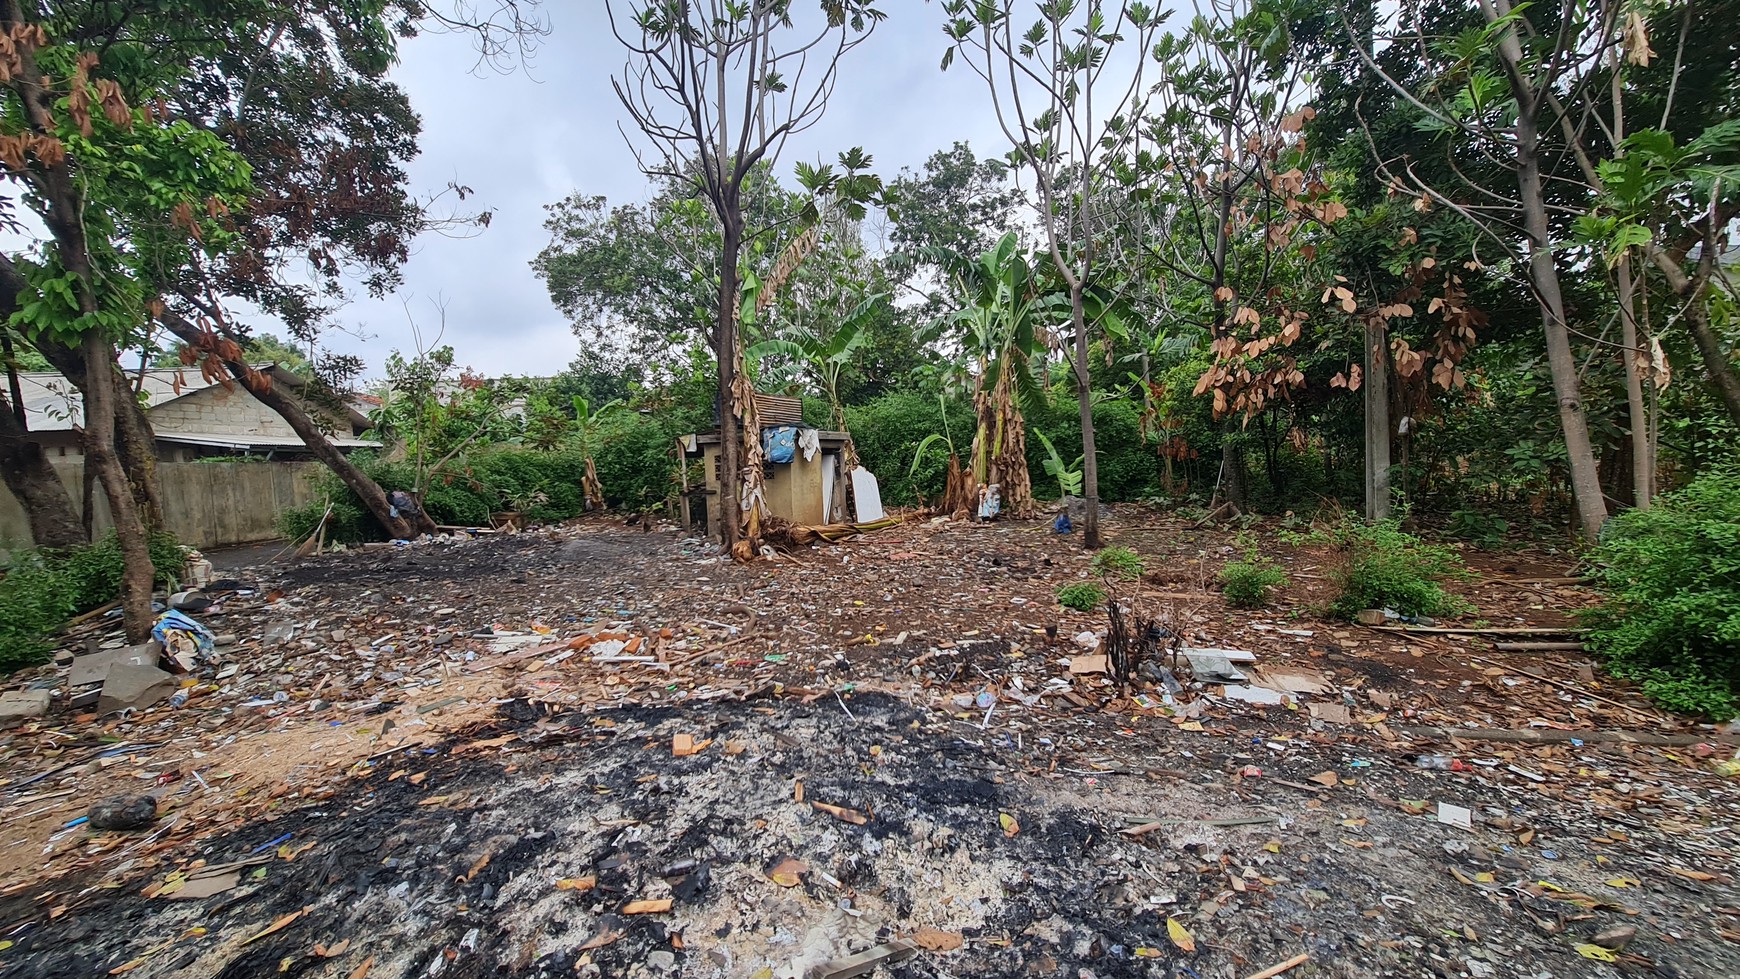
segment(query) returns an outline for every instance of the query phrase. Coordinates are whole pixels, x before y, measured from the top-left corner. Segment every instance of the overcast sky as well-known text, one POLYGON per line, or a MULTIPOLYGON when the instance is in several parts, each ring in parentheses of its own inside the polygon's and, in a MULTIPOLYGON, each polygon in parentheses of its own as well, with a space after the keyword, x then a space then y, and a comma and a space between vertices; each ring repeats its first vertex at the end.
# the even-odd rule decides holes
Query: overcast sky
MULTIPOLYGON (((337 314, 338 322, 367 334, 366 340, 332 334, 330 347, 363 355, 376 375, 389 350, 413 348, 405 301, 427 332, 437 321, 433 300, 446 301, 446 336, 461 363, 490 375, 555 373, 569 364, 578 342, 528 264, 546 242, 543 206, 576 191, 607 196, 613 204, 645 200, 648 187, 617 127, 624 114, 609 85, 625 60, 597 0, 571 0, 543 5, 550 31, 529 63, 507 74, 471 71, 477 59, 472 37, 428 34, 405 43, 395 76, 423 118, 422 154, 410 169, 414 188, 427 194, 454 180, 477 192, 471 203, 494 212, 492 223, 480 236, 459 240, 430 235, 418 241, 400 293, 379 302, 360 298, 337 314)), ((1007 152, 981 81, 962 67, 938 70, 946 44, 939 7, 916 0, 892 0, 882 6, 891 16, 842 65, 839 86, 822 122, 789 143, 776 169, 788 181, 795 161, 833 161, 838 152, 858 144, 873 155, 876 172, 888 179, 959 139, 968 140, 981 157, 1007 152)))

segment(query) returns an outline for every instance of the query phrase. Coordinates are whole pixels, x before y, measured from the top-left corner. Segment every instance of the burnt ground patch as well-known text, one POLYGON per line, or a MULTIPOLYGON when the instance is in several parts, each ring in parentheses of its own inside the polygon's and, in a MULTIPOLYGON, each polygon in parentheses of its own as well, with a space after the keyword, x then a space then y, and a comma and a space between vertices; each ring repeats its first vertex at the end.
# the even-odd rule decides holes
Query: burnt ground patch
MULTIPOLYGON (((1090 970, 1094 976, 1229 975, 1308 950, 1320 975, 1467 975, 1464 930, 1519 947, 1524 961, 1568 963, 1562 939, 1542 936, 1540 922, 1575 933, 1625 915, 1539 901, 1510 905, 1447 882, 1446 868, 1492 868, 1493 854, 1388 811, 1368 810, 1357 818, 1260 779, 1173 784, 1144 775, 1105 776, 1097 786, 1043 779, 1012 749, 970 742, 971 727, 880 694, 860 695, 839 704, 718 703, 552 715, 517 701, 445 750, 385 756, 329 799, 215 836, 182 857, 222 863, 281 837, 315 845, 212 900, 179 902, 140 897, 149 873, 94 891, 61 882, 65 911, 51 919, 39 894, 0 902, 0 916, 31 925, 15 931, 0 976, 100 976, 143 957, 129 974, 154 977, 347 975, 372 956, 374 976, 612 976, 789 974, 925 924, 952 929, 974 943, 970 958, 918 959, 883 971, 898 977, 1043 975, 1090 970), (1238 898, 1190 924, 1199 947, 1187 955, 1170 942, 1165 922, 1233 890, 1238 898), (1190 822, 1230 811, 1271 816, 1271 823, 1223 830, 1190 822), (1133 818, 1176 817, 1177 824, 1136 838, 1120 833, 1133 818), (788 857, 807 867, 793 887, 780 886, 767 873, 788 857), (675 734, 714 739, 700 754, 672 757, 675 734), (814 801, 844 807, 867 818, 858 826, 812 807, 814 801), (510 733, 520 740, 472 753, 465 744, 510 733), (670 911, 635 915, 633 902, 666 900, 670 911), (279 932, 242 944, 283 916, 302 912, 279 932), (1003 812, 1020 820, 1013 836, 998 821, 1003 812)), ((1372 782, 1377 794, 1427 794, 1444 773, 1395 774, 1372 782)), ((1705 975, 1690 957, 1658 959, 1666 974, 1705 975)), ((1305 778, 1309 764, 1287 762, 1273 776, 1305 778)))
MULTIPOLYGON (((964 939, 966 947, 881 969, 882 978, 1072 975, 1237 978, 1306 952, 1299 976, 1740 976, 1732 834, 1740 787, 1686 753, 1600 743, 1518 746, 1396 740, 1366 714, 1401 724, 1587 726, 1599 708, 1561 690, 1512 685, 1461 664, 1452 646, 1314 622, 1315 637, 1280 636, 1273 623, 1180 600, 1200 643, 1254 647, 1264 659, 1323 669, 1357 722, 1325 725, 1304 711, 1207 702, 1194 727, 1067 670, 1077 634, 1104 621, 1053 607, 1055 585, 1076 578, 1086 559, 1046 534, 1014 525, 934 530, 916 526, 802 553, 798 562, 731 566, 674 536, 595 528, 359 553, 258 573, 263 585, 282 577, 283 597, 232 603, 224 630, 245 636, 234 655, 256 676, 185 711, 157 710, 123 722, 112 734, 171 748, 118 765, 102 778, 86 764, 109 732, 87 723, 16 740, 54 780, 19 788, 84 792, 169 769, 181 824, 154 848, 61 830, 85 804, 69 797, 31 833, 12 833, 18 867, 61 873, 0 896, 0 976, 266 976, 349 976, 371 959, 370 979, 447 976, 787 976, 927 926, 964 939), (599 623, 665 639, 664 663, 643 668, 561 658, 558 644, 599 623), (142 896, 174 870, 237 859, 287 835, 235 888, 198 901, 142 896), (1638 936, 1616 963, 1583 958, 1574 947, 1613 925, 1635 925, 1638 936), (188 782, 267 755, 282 763, 256 779, 206 792, 188 782), (550 648, 505 664, 492 624, 550 648), (370 757, 390 718, 421 747, 370 757), (1451 752, 1474 767, 1450 772, 1414 768, 1418 752, 1451 752), (285 619, 305 624, 293 644, 251 638, 285 619), (1472 830, 1438 821, 1439 801, 1470 809, 1472 830), (1197 949, 1185 953, 1168 934, 1168 917, 1188 927, 1197 949), (710 744, 694 755, 673 756, 675 735, 710 744), (244 706, 285 687, 291 699, 276 706, 244 706), (242 762, 208 760, 231 739, 242 762), (806 869, 769 878, 789 858, 806 869), (1333 790, 1310 781, 1336 771, 1333 790)), ((1150 559, 1187 570, 1202 543, 1144 524, 1157 538, 1150 559)))

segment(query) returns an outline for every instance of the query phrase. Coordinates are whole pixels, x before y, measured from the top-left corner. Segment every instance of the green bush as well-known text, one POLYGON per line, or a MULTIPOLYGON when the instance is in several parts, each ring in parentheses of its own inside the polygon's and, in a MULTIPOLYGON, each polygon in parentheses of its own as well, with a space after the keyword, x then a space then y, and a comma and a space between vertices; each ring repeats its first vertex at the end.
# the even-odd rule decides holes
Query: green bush
POLYGON ((1087 582, 1079 582, 1059 587, 1056 597, 1061 605, 1081 611, 1091 611, 1100 606, 1106 599, 1106 593, 1098 584, 1087 582))
MULTIPOLYGON (((326 536, 329 541, 353 543, 368 539, 366 531, 372 521, 360 507, 349 502, 337 501, 332 504, 332 514, 328 521, 326 536)), ((277 514, 276 525, 279 533, 289 540, 303 540, 316 532, 327 505, 324 500, 315 500, 301 506, 288 509, 277 514)))
MULTIPOLYGON (((1141 500, 1155 495, 1159 491, 1161 464, 1156 447, 1143 442, 1140 432, 1140 405, 1128 399, 1116 398, 1097 403, 1093 408, 1096 442, 1099 496, 1105 502, 1141 500)), ((1031 433, 1043 430, 1066 461, 1081 454, 1081 430, 1078 406, 1073 394, 1053 394, 1046 406, 1025 416, 1029 433, 1027 444, 1028 464, 1036 497, 1051 498, 1057 482, 1045 478, 1047 454, 1043 443, 1031 433)))
MULTIPOLYGON (((946 474, 947 445, 936 445, 926 452, 913 472, 914 452, 927 436, 944 432, 945 407, 936 397, 912 392, 894 392, 861 405, 846 406, 846 417, 861 464, 878 477, 882 500, 887 506, 916 506, 920 494, 932 501, 943 494, 946 474)), ((946 403, 947 429, 965 466, 970 465, 969 454, 975 424, 969 400, 956 399, 946 403)), ((1043 472, 1036 463, 1032 472, 1043 472)))
MULTIPOLYGON (((118 598, 124 565, 116 536, 112 533, 94 543, 63 552, 31 551, 16 555, 12 566, 0 579, 0 672, 9 672, 46 661, 52 648, 48 638, 69 618, 118 598)), ((149 545, 158 580, 178 580, 184 558, 182 549, 170 534, 154 534, 149 545)))
POLYGON ((1446 615, 1472 611, 1472 606, 1442 589, 1442 581, 1471 578, 1454 548, 1429 544, 1402 530, 1396 520, 1367 525, 1349 517, 1330 529, 1313 534, 1309 539, 1330 544, 1340 554, 1329 575, 1338 592, 1329 609, 1335 616, 1351 620, 1364 608, 1389 608, 1405 616, 1446 615))
POLYGON ((1227 563, 1220 572, 1223 593, 1233 607, 1247 609, 1261 608, 1267 605, 1272 591, 1285 586, 1289 579, 1276 563, 1260 554, 1255 547, 1248 547, 1243 559, 1227 563))
POLYGON ((1444 532, 1451 536, 1470 541, 1482 547, 1492 547, 1501 544, 1510 527, 1508 521, 1487 509, 1460 508, 1450 512, 1444 532))
POLYGON ((1740 469, 1730 466, 1707 473, 1683 489, 1660 496, 1650 510, 1629 510, 1606 524, 1590 556, 1605 599, 1586 615, 1590 642, 1615 674, 1641 682, 1645 693, 1672 709, 1726 719, 1740 709, 1740 469))
POLYGON ((1090 567, 1095 573, 1107 578, 1115 578, 1125 581, 1135 581, 1140 579, 1145 567, 1142 558, 1131 549, 1120 547, 1108 547, 1096 554, 1090 563, 1090 567))

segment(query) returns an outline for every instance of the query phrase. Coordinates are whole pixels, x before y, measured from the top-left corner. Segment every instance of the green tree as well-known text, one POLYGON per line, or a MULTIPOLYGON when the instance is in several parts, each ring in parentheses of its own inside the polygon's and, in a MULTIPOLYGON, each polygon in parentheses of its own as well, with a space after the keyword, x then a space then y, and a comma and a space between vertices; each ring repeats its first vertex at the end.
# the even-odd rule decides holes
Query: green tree
MULTIPOLYGON (((745 244, 744 185, 758 163, 775 160, 792 134, 810 128, 823 116, 843 56, 864 42, 885 15, 865 0, 822 0, 820 23, 797 20, 789 0, 764 4, 699 3, 688 0, 632 0, 605 3, 613 31, 630 59, 612 85, 627 114, 654 150, 646 164, 649 175, 689 182, 708 203, 721 232, 717 264, 717 318, 711 336, 718 376, 723 486, 717 523, 724 543, 740 558, 754 553, 754 546, 736 547, 744 529, 740 473, 753 484, 761 467, 743 464, 742 422, 753 420, 752 390, 738 380, 742 350, 737 328, 740 262, 745 244)), ((752 510, 747 515, 753 539, 760 515, 752 510)), ((767 280, 782 279, 776 267, 767 280)))
POLYGON ((1092 414, 1093 394, 1089 359, 1093 331, 1125 329, 1109 303, 1088 298, 1101 287, 1106 261, 1101 249, 1112 220, 1102 211, 1119 164, 1136 149, 1147 90, 1144 80, 1149 45, 1165 16, 1143 2, 1036 3, 1029 27, 1016 24, 1016 0, 974 3, 948 0, 942 6, 949 19, 945 30, 952 42, 942 62, 945 70, 957 55, 987 84, 996 117, 1021 165, 1033 173, 1040 223, 1053 264, 1068 292, 1070 335, 1058 348, 1073 371, 1081 425, 1084 494, 1083 543, 1089 549, 1100 548, 1098 465, 1092 414))

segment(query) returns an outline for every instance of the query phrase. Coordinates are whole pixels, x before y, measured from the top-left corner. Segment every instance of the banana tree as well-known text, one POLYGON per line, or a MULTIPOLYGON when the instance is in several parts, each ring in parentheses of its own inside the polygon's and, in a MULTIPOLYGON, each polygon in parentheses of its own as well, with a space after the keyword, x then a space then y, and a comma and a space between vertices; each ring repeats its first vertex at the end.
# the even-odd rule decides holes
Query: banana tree
POLYGON ((1043 385, 1034 377, 1035 361, 1047 348, 1047 326, 1067 311, 1067 301, 1043 281, 1012 232, 983 254, 971 259, 951 251, 939 251, 932 255, 948 276, 952 298, 963 307, 938 324, 944 331, 952 328, 955 338, 976 362, 975 412, 977 420, 971 455, 971 477, 976 485, 998 484, 1003 506, 1015 517, 1031 517, 1035 511, 1027 462, 1023 407, 1044 403, 1043 385))
POLYGON ((572 399, 575 415, 574 438, 583 460, 582 487, 587 510, 604 509, 605 497, 596 470, 593 453, 600 422, 611 412, 623 406, 621 399, 614 399, 593 409, 585 397, 576 394, 572 399))
MULTIPOLYGON (((864 327, 887 298, 885 294, 877 294, 864 299, 829 331, 824 332, 814 327, 793 329, 755 344, 746 352, 751 359, 761 361, 769 357, 784 357, 799 365, 828 401, 836 431, 848 432, 838 385, 842 372, 869 337, 864 327)), ((848 471, 857 465, 849 443, 845 463, 848 471)))

